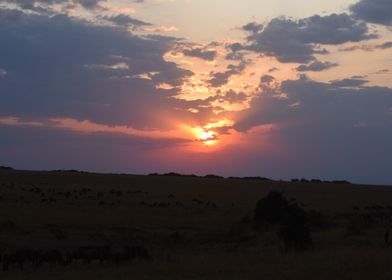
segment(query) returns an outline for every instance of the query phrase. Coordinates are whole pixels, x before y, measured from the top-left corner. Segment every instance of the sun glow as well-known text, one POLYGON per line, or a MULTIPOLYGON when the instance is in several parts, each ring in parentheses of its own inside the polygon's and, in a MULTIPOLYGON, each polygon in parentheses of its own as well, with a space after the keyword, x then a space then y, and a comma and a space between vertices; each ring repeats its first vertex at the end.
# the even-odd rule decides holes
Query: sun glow
POLYGON ((218 143, 218 140, 217 133, 206 129, 201 127, 196 127, 195 129, 194 127, 194 132, 196 140, 202 143, 207 146, 212 146, 218 143))

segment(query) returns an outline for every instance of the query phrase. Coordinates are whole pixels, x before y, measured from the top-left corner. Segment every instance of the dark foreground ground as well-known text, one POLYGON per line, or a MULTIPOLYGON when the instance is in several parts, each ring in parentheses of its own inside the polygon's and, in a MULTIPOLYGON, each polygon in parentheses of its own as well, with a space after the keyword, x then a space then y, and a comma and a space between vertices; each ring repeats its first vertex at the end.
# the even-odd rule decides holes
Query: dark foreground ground
POLYGON ((392 248, 385 241, 392 211, 392 187, 326 183, 276 182, 256 180, 154 176, 109 175, 65 172, 44 172, 0 171, 0 252, 2 256, 0 279, 219 279, 392 279, 392 248), (287 250, 276 226, 270 226, 255 231, 252 217, 257 201, 273 190, 282 192, 286 197, 314 216, 311 227, 312 246, 305 250, 287 250))

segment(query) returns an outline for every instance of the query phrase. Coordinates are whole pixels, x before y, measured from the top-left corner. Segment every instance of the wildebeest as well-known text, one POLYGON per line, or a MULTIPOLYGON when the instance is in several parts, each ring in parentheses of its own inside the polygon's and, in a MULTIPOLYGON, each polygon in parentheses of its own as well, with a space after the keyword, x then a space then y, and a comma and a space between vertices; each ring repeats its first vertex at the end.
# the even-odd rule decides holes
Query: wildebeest
POLYGON ((40 259, 42 252, 43 251, 37 250, 22 249, 20 250, 19 250, 14 253, 8 254, 4 254, 3 259, 2 257, 3 266, 3 270, 5 271, 9 270, 10 266, 12 265, 16 265, 19 269, 23 270, 25 266, 25 265, 29 263, 32 267, 36 267, 40 259))
POLYGON ((97 261, 101 262, 101 263, 110 258, 110 256, 111 250, 109 246, 83 246, 81 247, 80 247, 75 251, 71 253, 67 256, 67 262, 71 263, 74 261, 81 261, 84 263, 89 263, 93 261, 97 261))
POLYGON ((38 266, 42 266, 46 263, 60 264, 64 264, 64 259, 62 254, 57 250, 49 250, 51 251, 42 252, 39 256, 36 265, 38 266))
POLYGON ((76 261, 84 263, 90 263, 93 261, 97 261, 101 263, 106 262, 113 262, 119 264, 125 262, 129 262, 136 258, 147 260, 151 258, 147 250, 142 246, 129 246, 115 247, 113 248, 109 246, 82 246, 73 252, 69 253, 67 257, 67 263, 72 263, 76 261))
POLYGON ((125 246, 118 248, 114 248, 112 251, 111 257, 113 261, 117 264, 119 264, 123 262, 130 262, 135 258, 139 258, 147 260, 151 258, 148 252, 144 247, 140 246, 125 246))

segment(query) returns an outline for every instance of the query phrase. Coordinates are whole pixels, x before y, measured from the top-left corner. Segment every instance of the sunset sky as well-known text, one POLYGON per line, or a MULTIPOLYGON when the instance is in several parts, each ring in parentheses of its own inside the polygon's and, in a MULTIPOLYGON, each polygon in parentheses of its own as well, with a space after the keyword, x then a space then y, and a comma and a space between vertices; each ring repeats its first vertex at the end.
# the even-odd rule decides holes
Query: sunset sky
POLYGON ((76 169, 89 171, 146 174, 154 172, 171 172, 236 176, 263 176, 275 179, 312 178, 337 180, 344 179, 361 183, 392 184, 392 0, 279 0, 275 1, 251 0, 0 0, 0 164, 22 169, 76 169))

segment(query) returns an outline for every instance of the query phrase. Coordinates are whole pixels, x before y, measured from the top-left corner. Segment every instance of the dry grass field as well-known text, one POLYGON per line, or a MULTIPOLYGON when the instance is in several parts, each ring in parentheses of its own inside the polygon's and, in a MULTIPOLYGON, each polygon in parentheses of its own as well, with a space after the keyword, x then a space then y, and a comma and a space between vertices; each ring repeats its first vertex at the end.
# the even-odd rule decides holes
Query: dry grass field
POLYGON ((243 179, 200 178, 172 176, 144 176, 97 174, 73 172, 0 171, 0 252, 3 257, 0 279, 223 279, 392 279, 392 247, 385 243, 385 235, 389 226, 392 209, 392 187, 329 183, 317 183, 285 182, 243 179), (256 230, 252 223, 253 212, 258 201, 271 191, 281 191, 287 199, 297 202, 307 213, 318 213, 316 224, 311 228, 312 246, 306 250, 286 250, 276 224, 262 230, 256 230), (49 251, 55 250, 65 257, 85 246, 119 248, 126 246, 140 246, 148 251, 149 258, 134 257, 132 261, 114 262, 107 259, 90 261, 78 260, 67 263, 49 262, 36 267, 27 261, 22 270, 15 262, 4 268, 4 256, 9 256, 21 250, 49 251))

